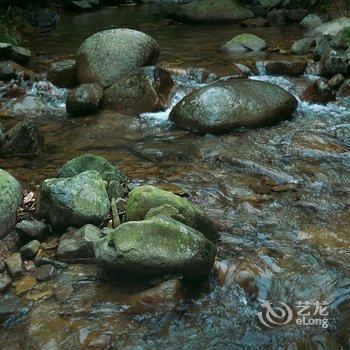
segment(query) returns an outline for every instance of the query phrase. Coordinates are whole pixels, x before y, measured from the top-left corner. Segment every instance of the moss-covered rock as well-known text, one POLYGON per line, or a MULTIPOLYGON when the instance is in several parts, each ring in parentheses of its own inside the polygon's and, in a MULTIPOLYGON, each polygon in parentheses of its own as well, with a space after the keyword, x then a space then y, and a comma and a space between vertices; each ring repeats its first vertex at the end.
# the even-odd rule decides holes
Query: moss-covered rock
POLYGON ((183 223, 199 231, 209 239, 212 240, 218 238, 218 232, 215 224, 202 209, 191 203, 187 200, 170 192, 159 189, 156 187, 147 185, 135 188, 129 195, 126 211, 126 216, 128 221, 132 221, 143 220, 150 209, 158 207, 165 204, 170 205, 178 210, 180 214, 184 217, 183 223))
POLYGON ((20 183, 11 175, 4 170, 0 169, 0 227, 0 237, 8 232, 15 225, 16 221, 16 213, 17 209, 20 205, 22 200, 22 189, 20 183))
POLYGON ((181 274, 185 276, 198 277, 206 276, 210 271, 214 262, 215 252, 215 246, 199 232, 192 228, 170 218, 163 216, 137 222, 128 222, 121 225, 106 237, 100 240, 95 243, 95 255, 98 264, 108 270, 139 276, 149 276, 171 274, 181 274))
POLYGON ((244 79, 238 79, 225 82, 215 83, 194 91, 182 99, 173 109, 170 114, 170 119, 180 128, 200 133, 221 133, 233 131, 234 129, 243 127, 248 128, 271 124, 291 116, 296 109, 298 104, 296 98, 285 90, 277 85, 266 82, 244 79))
POLYGON ((41 183, 38 193, 37 208, 36 214, 39 218, 43 218, 57 230, 62 230, 70 226, 75 227, 80 227, 86 224, 100 225, 110 211, 110 204, 105 183, 98 172, 94 171, 86 171, 73 177, 67 178, 58 178, 48 179, 41 183))
POLYGON ((77 75, 79 83, 98 83, 105 87, 109 86, 122 76, 140 67, 151 65, 156 63, 159 55, 158 44, 153 38, 146 34, 138 31, 127 29, 112 29, 96 33, 87 39, 84 42, 78 51, 76 60, 77 66, 77 75))
POLYGON ((231 0, 222 0, 218 1, 206 0, 195 0, 185 4, 176 5, 172 4, 164 8, 166 13, 171 17, 179 21, 194 22, 211 22, 226 23, 235 22, 254 17, 253 13, 247 8, 235 1, 231 0))
POLYGON ((92 170, 96 171, 101 175, 102 179, 108 182, 115 181, 122 183, 127 180, 126 176, 116 167, 109 162, 104 158, 96 155, 90 154, 84 154, 84 155, 74 158, 65 163, 58 171, 58 177, 63 178, 72 177, 77 175, 88 170, 92 170))

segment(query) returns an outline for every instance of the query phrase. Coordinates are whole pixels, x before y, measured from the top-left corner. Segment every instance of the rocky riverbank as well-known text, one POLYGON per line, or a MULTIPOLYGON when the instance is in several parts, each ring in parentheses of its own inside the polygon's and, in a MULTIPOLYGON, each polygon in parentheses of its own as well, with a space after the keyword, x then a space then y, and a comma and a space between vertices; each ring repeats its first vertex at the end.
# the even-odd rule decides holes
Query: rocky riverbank
MULTIPOLYGON (((252 22, 245 22, 240 34, 228 42, 215 42, 215 51, 233 60, 222 73, 193 65, 189 68, 164 63, 159 55, 163 48, 151 35, 132 29, 107 29, 86 38, 74 57, 49 60, 45 74, 32 71, 28 50, 3 44, 2 121, 0 151, 5 168, 0 173, 1 199, 0 240, 0 319, 12 341, 20 336, 19 327, 32 347, 89 346, 122 345, 136 345, 139 338, 151 339, 147 346, 172 342, 172 336, 161 333, 187 334, 196 328, 214 347, 218 334, 226 334, 220 343, 231 344, 233 329, 246 345, 251 341, 244 334, 248 328, 258 346, 259 334, 264 334, 254 319, 258 297, 290 298, 289 303, 306 293, 308 298, 320 298, 319 289, 336 303, 346 288, 347 277, 340 272, 348 267, 347 238, 342 236, 346 220, 347 170, 349 146, 348 117, 350 62, 348 58, 347 17, 322 23, 324 18, 307 15, 301 22, 308 48, 296 53, 293 42, 288 51, 271 45, 268 39, 245 33, 252 22), (43 152, 46 156, 45 171, 41 166, 43 152), (62 123, 44 124, 56 118, 62 123), (25 176, 16 164, 24 164, 25 176), (162 125, 155 117, 167 119, 162 125), (32 178, 31 170, 41 175, 32 178), (330 224, 336 227, 336 233, 331 232, 330 224), (237 53, 248 57, 235 59, 237 53), (339 289, 333 290, 335 278, 339 289)), ((334 336, 309 328, 310 342, 338 345, 334 336)), ((332 313, 332 323, 343 344, 347 335, 332 313)), ((297 342, 287 330, 283 341, 297 342)), ((175 29, 181 25, 171 22, 175 29)))

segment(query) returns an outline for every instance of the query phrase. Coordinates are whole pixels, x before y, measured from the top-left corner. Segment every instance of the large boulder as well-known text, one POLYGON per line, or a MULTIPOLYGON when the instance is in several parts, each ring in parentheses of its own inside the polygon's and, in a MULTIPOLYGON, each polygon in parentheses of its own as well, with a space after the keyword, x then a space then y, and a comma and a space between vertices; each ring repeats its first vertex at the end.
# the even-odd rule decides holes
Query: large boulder
POLYGON ((76 117, 88 115, 97 113, 100 109, 103 93, 103 88, 98 84, 83 84, 76 88, 69 91, 66 101, 66 108, 67 114, 71 117, 76 117))
POLYGON ((218 1, 206 0, 195 0, 188 3, 178 5, 172 4, 165 7, 165 11, 170 17, 180 21, 193 22, 216 22, 220 23, 229 22, 227 23, 240 21, 254 17, 253 13, 248 9, 237 2, 232 0, 222 0, 218 1))
POLYGON ((216 83, 197 90, 191 93, 181 100, 173 109, 170 114, 170 119, 180 128, 200 133, 220 133, 229 132, 241 127, 248 128, 270 124, 290 117, 296 109, 298 104, 295 97, 279 86, 266 82, 244 79, 241 79, 224 82, 216 83))
POLYGON ((22 200, 22 189, 20 183, 11 175, 4 170, 0 169, 0 214, 0 237, 6 234, 11 229, 12 229, 16 222, 16 215, 17 209, 20 205, 22 200))
POLYGON ((98 172, 94 171, 87 171, 70 178, 58 178, 48 179, 41 183, 38 193, 37 208, 36 214, 39 218, 43 218, 57 230, 61 230, 70 226, 75 227, 80 227, 86 224, 100 225, 109 213, 110 209, 110 204, 105 183, 98 172))
POLYGON ((213 265, 215 254, 215 246, 200 233, 194 229, 168 217, 164 216, 162 217, 155 217, 148 220, 128 222, 121 225, 106 237, 100 240, 95 243, 95 256, 98 264, 108 270, 124 273, 129 275, 146 276, 173 274, 179 274, 192 277, 202 277, 208 275, 213 265))
POLYGON ((116 167, 104 158, 93 154, 84 154, 84 155, 74 158, 68 161, 59 169, 58 173, 58 177, 63 178, 73 177, 81 173, 89 170, 93 170, 98 172, 102 178, 104 180, 108 182, 115 181, 123 183, 127 179, 125 175, 116 167))
POLYGON ((165 70, 156 66, 150 66, 148 67, 143 67, 127 75, 116 82, 104 92, 103 108, 114 110, 121 113, 131 115, 136 115, 145 112, 150 112, 165 109, 170 99, 170 93, 174 83, 169 73, 165 70))
POLYGON ((96 33, 87 39, 81 46, 78 51, 76 59, 77 69, 77 77, 80 83, 98 83, 105 87, 109 86, 122 76, 140 67, 155 64, 159 55, 158 44, 153 38, 146 34, 141 32, 129 29, 112 29, 96 33))
POLYGON ((177 209, 184 218, 183 223, 199 231, 211 240, 218 238, 218 232, 216 226, 206 213, 198 207, 187 200, 172 193, 149 185, 137 187, 130 192, 126 210, 126 217, 128 221, 134 221, 143 220, 150 209, 158 207, 167 204, 177 209))

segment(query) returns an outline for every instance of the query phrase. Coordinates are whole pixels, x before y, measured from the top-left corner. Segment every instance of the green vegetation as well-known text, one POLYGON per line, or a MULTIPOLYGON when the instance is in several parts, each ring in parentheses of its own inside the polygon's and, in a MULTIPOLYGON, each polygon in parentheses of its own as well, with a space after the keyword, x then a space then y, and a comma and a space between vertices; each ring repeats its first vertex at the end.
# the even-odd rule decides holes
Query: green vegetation
POLYGON ((18 17, 14 15, 14 13, 11 8, 10 6, 8 9, 0 11, 0 42, 3 42, 15 45, 18 45, 20 42, 20 34, 17 29, 18 27, 18 21, 19 21, 18 17))

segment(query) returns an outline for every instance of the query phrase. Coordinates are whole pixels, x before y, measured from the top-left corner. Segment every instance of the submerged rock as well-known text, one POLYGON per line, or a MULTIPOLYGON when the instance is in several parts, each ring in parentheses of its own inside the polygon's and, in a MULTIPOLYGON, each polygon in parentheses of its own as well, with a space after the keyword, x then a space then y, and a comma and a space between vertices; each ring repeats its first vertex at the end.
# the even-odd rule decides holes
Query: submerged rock
POLYGON ((25 66, 29 64, 31 54, 30 50, 29 50, 25 48, 16 46, 6 43, 0 43, 0 61, 10 60, 15 62, 21 65, 25 66))
POLYGON ((245 20, 239 24, 243 27, 266 27, 270 26, 270 22, 268 21, 264 18, 251 18, 253 19, 249 19, 245 20))
POLYGON ((270 83, 258 81, 241 79, 227 82, 213 84, 197 90, 191 93, 181 100, 173 109, 170 114, 170 119, 180 128, 200 133, 223 133, 233 131, 234 129, 243 127, 248 128, 270 124, 290 117, 296 109, 298 104, 295 97, 280 87, 270 83))
POLYGON ((127 301, 128 306, 130 307, 126 310, 128 314, 138 314, 146 312, 155 312, 160 309, 167 308, 173 306, 183 298, 183 287, 181 282, 177 279, 173 279, 164 282, 157 286, 146 290, 140 293, 134 294, 129 297, 127 301))
POLYGON ((37 125, 33 123, 24 121, 24 122, 19 123, 11 129, 6 133, 4 135, 2 144, 0 146, 0 154, 4 156, 15 155, 33 155, 38 154, 41 150, 43 146, 44 142, 44 138, 40 133, 37 125))
POLYGON ((95 171, 86 171, 73 177, 48 179, 41 183, 38 193, 37 208, 36 214, 39 218, 43 218, 56 229, 64 229, 70 226, 75 227, 80 227, 86 224, 100 225, 105 218, 109 214, 110 204, 104 181, 102 179, 99 173, 95 171))
POLYGON ((20 299, 13 294, 12 293, 8 293, 3 296, 0 300, 0 322, 4 321, 7 318, 13 315, 19 314, 20 313, 26 309, 20 299))
POLYGON ((96 155, 90 154, 84 154, 84 155, 74 158, 68 161, 59 169, 58 173, 58 177, 63 178, 73 177, 79 174, 88 170, 93 170, 99 173, 103 180, 108 182, 115 181, 122 183, 127 180, 126 176, 115 166, 113 165, 104 158, 96 155))
POLYGON ((103 93, 102 87, 98 84, 83 84, 75 89, 69 91, 66 101, 66 106, 67 114, 71 117, 76 117, 93 114, 97 113, 100 109, 103 93))
POLYGON ((65 233, 61 238, 56 254, 57 258, 70 261, 80 261, 84 262, 89 261, 89 262, 93 261, 95 257, 94 252, 94 243, 98 240, 102 238, 100 229, 92 225, 88 224, 76 231, 70 232, 65 233))
POLYGON ((0 194, 1 192, 0 201, 0 237, 9 232, 9 230, 13 228, 16 222, 16 215, 17 209, 20 205, 22 201, 22 189, 20 183, 11 175, 4 170, 0 169, 0 194))
POLYGON ((152 208, 156 208, 163 205, 169 205, 177 209, 184 218, 183 223, 199 231, 210 240, 215 240, 218 236, 218 232, 215 224, 204 211, 187 200, 170 192, 162 190, 153 186, 147 185, 145 186, 141 186, 136 188, 130 192, 126 210, 126 217, 128 221, 134 221, 143 220, 152 208))
POLYGON ((170 99, 170 93, 174 83, 169 73, 165 70, 156 66, 152 66, 148 67, 144 67, 118 80, 104 92, 103 108, 110 109, 124 114, 135 115, 145 112, 153 112, 159 110, 165 109, 170 99))
POLYGON ((155 64, 159 54, 157 42, 148 35, 134 30, 126 29, 112 29, 99 32, 86 39, 78 51, 76 60, 77 66, 77 75, 79 83, 98 83, 105 87, 109 86, 122 76, 140 67, 155 64))
POLYGON ((95 243, 95 254, 97 263, 108 270, 140 276, 147 276, 173 274, 179 274, 192 277, 205 277, 210 271, 214 262, 215 252, 215 246, 199 232, 192 228, 170 218, 165 217, 155 217, 148 220, 136 222, 128 222, 121 225, 106 237, 95 243))
POLYGON ((193 22, 216 22, 220 23, 229 22, 235 22, 254 17, 253 13, 245 7, 232 0, 222 0, 218 1, 204 0, 195 0, 188 3, 178 5, 174 4, 164 7, 165 11, 170 17, 180 21, 193 22))
POLYGON ((64 88, 71 88, 77 86, 76 68, 76 64, 75 60, 65 60, 52 63, 50 68, 48 72, 47 80, 53 84, 59 87, 64 88))

